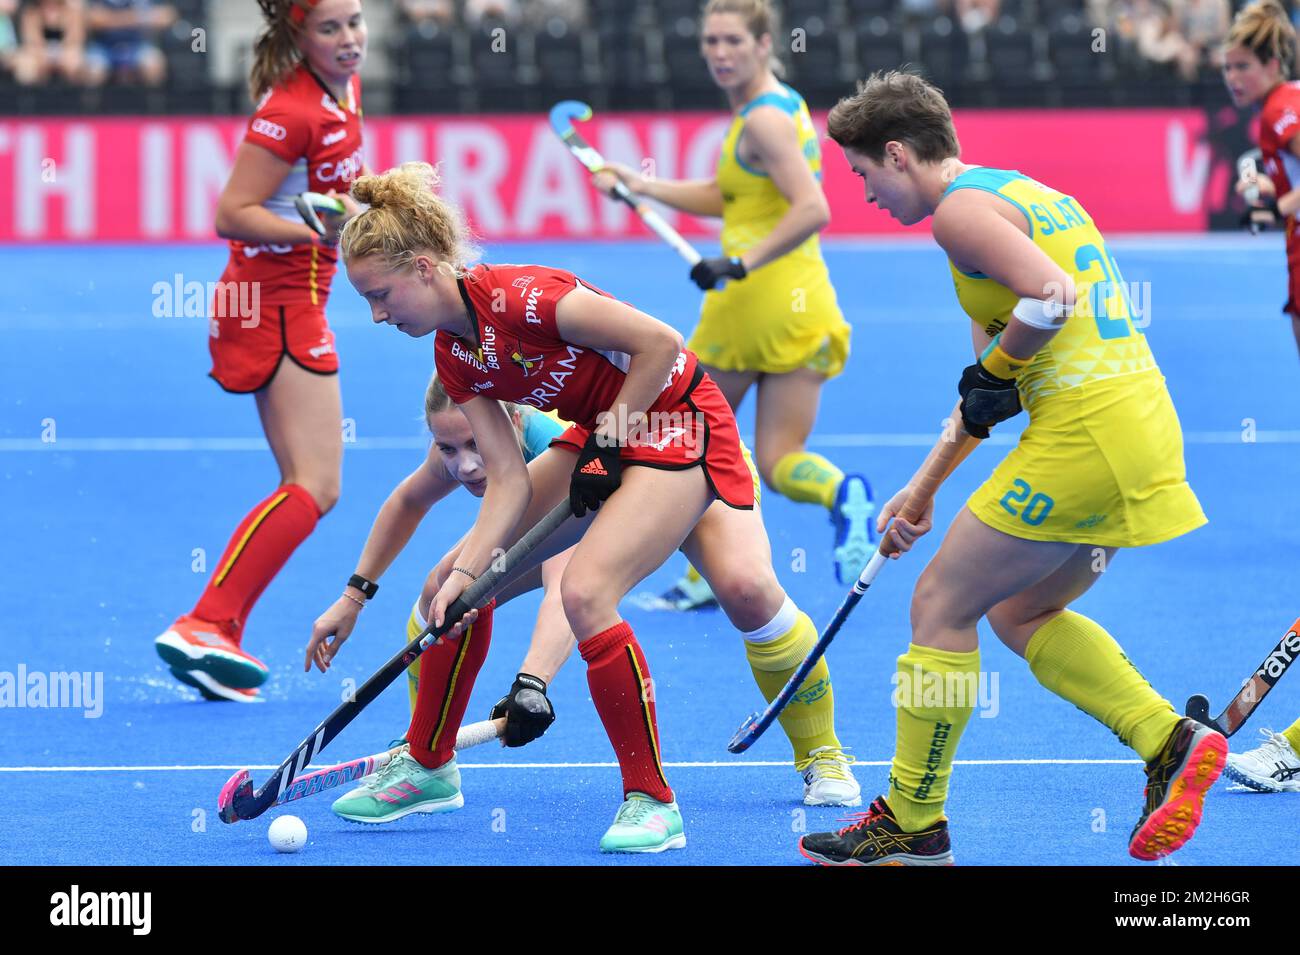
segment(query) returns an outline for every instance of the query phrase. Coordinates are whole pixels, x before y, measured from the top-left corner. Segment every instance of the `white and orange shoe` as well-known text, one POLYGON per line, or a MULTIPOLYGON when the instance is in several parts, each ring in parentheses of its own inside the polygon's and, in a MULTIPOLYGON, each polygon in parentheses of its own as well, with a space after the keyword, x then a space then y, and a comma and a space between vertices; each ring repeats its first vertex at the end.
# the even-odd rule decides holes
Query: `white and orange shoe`
POLYGON ((270 674, 264 663, 242 650, 223 627, 187 614, 180 617, 162 634, 155 639, 155 648, 159 655, 174 671, 179 670, 192 675, 199 673, 206 674, 217 684, 230 689, 253 689, 264 683, 270 674))
POLYGON ((198 690, 204 699, 211 701, 225 701, 241 703, 263 703, 264 699, 258 689, 238 689, 224 686, 203 671, 186 671, 171 666, 170 671, 177 680, 198 690))

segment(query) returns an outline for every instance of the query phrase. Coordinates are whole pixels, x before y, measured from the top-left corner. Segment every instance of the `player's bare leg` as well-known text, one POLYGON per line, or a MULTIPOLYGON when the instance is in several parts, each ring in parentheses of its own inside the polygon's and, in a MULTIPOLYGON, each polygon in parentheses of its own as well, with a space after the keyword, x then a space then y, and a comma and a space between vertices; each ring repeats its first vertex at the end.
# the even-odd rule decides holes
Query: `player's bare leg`
POLYGON ((758 382, 755 439, 755 452, 759 471, 768 486, 790 500, 819 504, 828 510, 834 528, 833 557, 837 582, 846 585, 854 581, 872 555, 875 506, 870 486, 863 474, 846 474, 830 461, 806 447, 817 417, 825 374, 806 367, 782 374, 764 374, 758 382))
POLYGON ((807 837, 801 842, 807 856, 832 864, 931 863, 951 859, 943 808, 957 744, 979 698, 975 692, 954 693, 939 704, 924 699, 919 688, 929 685, 976 688, 980 673, 975 623, 986 614, 1002 639, 1024 656, 1038 682, 1106 725, 1147 761, 1146 805, 1130 841, 1130 852, 1138 858, 1157 858, 1185 845, 1199 822, 1205 792, 1221 772, 1227 742, 1219 734, 1181 717, 1143 678, 1110 635, 1097 623, 1064 607, 1092 585, 1113 556, 1113 550, 1068 543, 1021 540, 988 527, 964 508, 916 586, 912 606, 913 643, 899 661, 897 708, 898 729, 889 800, 877 800, 867 818, 837 833, 807 837), (876 830, 899 836, 886 850, 876 830))
POLYGON ((177 679, 197 688, 205 698, 249 702, 258 700, 256 689, 270 674, 265 665, 241 648, 243 626, 258 598, 301 541, 311 533, 318 519, 332 508, 339 497, 342 453, 341 401, 337 376, 312 374, 285 356, 269 384, 254 395, 265 433, 280 470, 281 483, 269 497, 254 508, 236 530, 192 613, 181 616, 154 644, 177 679))
MULTIPOLYGON (((810 618, 789 599, 774 571, 769 541, 759 510, 738 510, 715 501, 681 547, 711 586, 723 610, 741 634, 755 681, 769 703, 779 693, 816 643, 818 633, 810 618)), ((779 719, 792 747, 794 766, 803 775, 805 803, 812 805, 858 805, 862 796, 835 730, 834 701, 828 662, 823 659, 811 672, 779 719)))
MULTIPOLYGON (((658 598, 656 606, 682 611, 699 610, 717 606, 717 600, 709 584, 693 564, 688 563, 685 573, 665 592, 658 598)), ((722 371, 700 363, 703 369, 718 386, 734 413, 739 408, 749 390, 758 381, 759 373, 748 371, 722 371)), ((726 509, 726 504, 716 501, 711 510, 726 509)))

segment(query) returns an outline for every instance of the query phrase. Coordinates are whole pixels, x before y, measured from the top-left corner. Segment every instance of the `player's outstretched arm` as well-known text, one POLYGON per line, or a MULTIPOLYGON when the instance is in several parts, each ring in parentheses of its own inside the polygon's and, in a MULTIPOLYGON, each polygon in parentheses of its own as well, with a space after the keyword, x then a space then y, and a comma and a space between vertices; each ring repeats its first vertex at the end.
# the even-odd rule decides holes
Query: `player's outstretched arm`
POLYGON ((609 163, 606 167, 593 175, 593 185, 603 193, 609 194, 617 181, 621 181, 633 194, 652 199, 693 215, 721 217, 723 210, 723 200, 721 191, 714 179, 700 180, 667 180, 645 175, 623 164, 609 163))
MULTIPOLYGON (((437 457, 437 447, 431 447, 424 463, 401 482, 386 499, 375 519, 354 573, 376 584, 406 545, 432 506, 460 485, 447 474, 437 457)), ((355 627, 368 595, 349 585, 341 596, 315 621, 306 651, 304 665, 305 672, 314 664, 324 673, 355 627)))

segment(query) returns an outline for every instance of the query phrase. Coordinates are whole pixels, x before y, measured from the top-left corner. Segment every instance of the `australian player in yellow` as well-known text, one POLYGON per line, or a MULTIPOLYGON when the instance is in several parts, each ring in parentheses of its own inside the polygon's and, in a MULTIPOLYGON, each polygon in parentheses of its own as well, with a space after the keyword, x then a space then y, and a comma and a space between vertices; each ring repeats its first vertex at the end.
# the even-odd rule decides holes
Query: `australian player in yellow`
MULTIPOLYGON (((849 352, 850 328, 842 316, 820 249, 818 233, 831 219, 822 189, 820 140, 802 97, 778 79, 772 44, 781 35, 767 0, 710 0, 702 13, 702 51, 715 82, 725 91, 734 115, 712 180, 687 181, 646 178, 628 167, 613 165, 595 176, 596 186, 607 192, 618 176, 631 191, 693 214, 722 217, 722 257, 702 260, 689 275, 706 292, 699 323, 688 343, 736 410, 752 386, 757 386, 755 451, 759 470, 768 487, 793 500, 819 504, 829 510, 835 528, 834 565, 841 584, 855 579, 870 556, 874 507, 869 486, 861 475, 846 475, 833 463, 805 447, 816 418, 822 385, 842 371, 849 352)), ((707 585, 690 573, 668 597, 681 607, 697 606, 708 597, 707 585)))
MULTIPOLYGON (((830 112, 829 132, 865 185, 865 197, 908 226, 931 216, 933 236, 949 257, 960 303, 970 317, 977 360, 961 375, 959 413, 967 431, 978 437, 1026 407, 1030 421, 1018 444, 967 502, 916 585, 911 609, 912 643, 898 661, 897 731, 888 798, 878 797, 863 818, 839 832, 807 835, 799 846, 806 856, 827 864, 950 864, 952 856, 944 810, 953 757, 976 700, 971 692, 980 670, 976 625, 984 617, 1007 646, 1025 658, 1038 682, 1106 725, 1148 764, 1145 806, 1129 842, 1132 856, 1152 860, 1182 847, 1199 823, 1205 794, 1222 770, 1228 744, 1222 735, 1180 715, 1152 688, 1101 625, 1067 608, 1112 564, 1118 549, 1167 541, 1204 523, 1205 517, 1185 479, 1180 425, 1162 376, 1134 315, 1116 262, 1082 203, 1019 173, 965 164, 943 94, 916 75, 895 72, 874 75, 830 112)), ((890 538, 903 551, 932 527, 932 505, 915 525, 895 516, 908 492, 906 488, 880 509, 880 528, 893 516, 890 538)))

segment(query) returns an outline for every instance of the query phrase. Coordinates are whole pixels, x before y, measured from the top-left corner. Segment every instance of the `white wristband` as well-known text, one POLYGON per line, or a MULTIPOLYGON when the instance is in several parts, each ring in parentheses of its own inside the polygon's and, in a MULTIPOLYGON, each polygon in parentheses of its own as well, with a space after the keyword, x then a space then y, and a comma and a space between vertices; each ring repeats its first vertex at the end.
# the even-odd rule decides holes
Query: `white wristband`
POLYGON ((1043 330, 1058 330, 1062 324, 1059 319, 1068 317, 1068 310, 1064 304, 1056 301, 1027 298, 1021 298, 1012 311, 1013 316, 1026 325, 1043 330))

